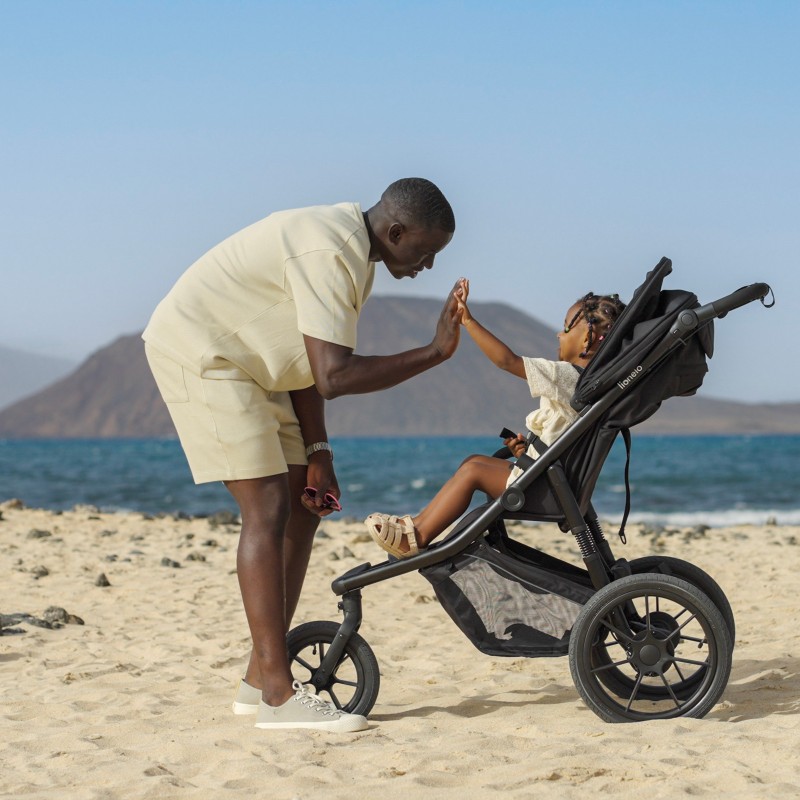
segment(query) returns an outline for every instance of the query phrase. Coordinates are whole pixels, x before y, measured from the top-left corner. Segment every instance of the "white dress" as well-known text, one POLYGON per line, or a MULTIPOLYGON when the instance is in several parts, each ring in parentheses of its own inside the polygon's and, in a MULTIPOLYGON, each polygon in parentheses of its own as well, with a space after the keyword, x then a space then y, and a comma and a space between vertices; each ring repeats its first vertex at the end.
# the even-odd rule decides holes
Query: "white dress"
MULTIPOLYGON (((526 376, 532 397, 540 399, 540 406, 526 417, 526 427, 546 445, 552 444, 561 434, 579 416, 570 404, 580 373, 578 369, 569 362, 523 357, 526 376)), ((523 471, 518 467, 513 467, 506 485, 511 484, 523 471)), ((530 445, 526 454, 535 460, 539 453, 530 445)))

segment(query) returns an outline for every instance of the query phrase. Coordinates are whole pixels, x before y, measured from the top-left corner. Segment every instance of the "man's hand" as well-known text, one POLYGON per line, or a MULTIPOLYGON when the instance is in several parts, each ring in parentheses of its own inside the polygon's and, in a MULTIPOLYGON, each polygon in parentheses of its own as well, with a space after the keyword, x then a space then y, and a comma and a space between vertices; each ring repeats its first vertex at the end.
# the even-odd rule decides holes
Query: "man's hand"
POLYGON ((458 302, 455 293, 459 288, 461 280, 454 285, 453 291, 448 296, 439 318, 435 335, 432 344, 443 357, 449 358, 453 355, 459 343, 460 333, 458 302))
POLYGON ((331 458, 327 452, 315 454, 309 458, 306 480, 306 485, 317 488, 316 498, 312 500, 305 493, 301 497, 301 502, 307 510, 321 517, 331 514, 333 509, 324 507, 324 497, 326 493, 330 493, 338 499, 341 495, 337 480, 335 475, 331 458))

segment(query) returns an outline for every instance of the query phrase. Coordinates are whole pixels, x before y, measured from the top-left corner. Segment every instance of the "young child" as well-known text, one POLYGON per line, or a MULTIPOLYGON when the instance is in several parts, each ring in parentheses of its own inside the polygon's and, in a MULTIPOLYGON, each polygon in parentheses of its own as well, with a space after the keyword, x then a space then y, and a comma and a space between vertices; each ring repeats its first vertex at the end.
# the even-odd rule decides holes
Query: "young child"
MULTIPOLYGON (((473 317, 467 305, 469 282, 463 278, 455 292, 461 323, 485 355, 498 367, 528 381, 532 397, 540 397, 540 407, 527 415, 526 426, 546 445, 552 444, 578 415, 569 404, 581 371, 589 363, 606 334, 625 306, 616 295, 599 296, 590 292, 573 304, 566 313, 563 330, 558 333, 558 361, 519 356, 473 317)), ((399 516, 377 513, 369 514, 365 523, 373 539, 387 552, 399 558, 410 556, 425 548, 465 512, 475 491, 482 491, 494 499, 500 496, 508 485, 522 472, 509 461, 483 455, 470 455, 426 507, 415 516, 399 516)), ((517 458, 524 448, 525 437, 520 434, 504 441, 517 458)), ((527 454, 536 459, 538 454, 531 445, 527 454)))

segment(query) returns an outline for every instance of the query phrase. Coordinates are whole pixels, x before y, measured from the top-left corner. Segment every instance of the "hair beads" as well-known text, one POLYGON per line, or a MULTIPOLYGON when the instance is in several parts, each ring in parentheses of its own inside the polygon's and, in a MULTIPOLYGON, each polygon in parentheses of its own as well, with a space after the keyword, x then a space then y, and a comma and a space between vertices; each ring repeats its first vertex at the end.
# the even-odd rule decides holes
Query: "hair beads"
POLYGON ((618 294, 605 295, 601 296, 590 292, 577 301, 581 306, 565 330, 568 332, 578 320, 582 318, 586 320, 588 328, 588 338, 586 347, 579 357, 585 358, 588 356, 594 342, 603 340, 606 334, 626 306, 620 300, 618 294))

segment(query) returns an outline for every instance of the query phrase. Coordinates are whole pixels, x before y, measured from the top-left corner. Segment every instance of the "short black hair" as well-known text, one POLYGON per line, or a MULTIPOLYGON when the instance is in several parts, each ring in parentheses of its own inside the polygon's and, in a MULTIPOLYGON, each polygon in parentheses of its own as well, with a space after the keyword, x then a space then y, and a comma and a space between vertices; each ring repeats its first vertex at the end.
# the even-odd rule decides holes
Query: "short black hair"
POLYGON ((429 180, 422 178, 404 178, 391 183, 381 196, 381 201, 386 202, 405 224, 415 224, 427 229, 437 228, 449 233, 455 232, 455 217, 450 204, 437 186, 429 180))

